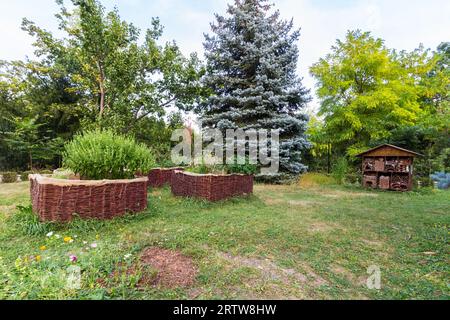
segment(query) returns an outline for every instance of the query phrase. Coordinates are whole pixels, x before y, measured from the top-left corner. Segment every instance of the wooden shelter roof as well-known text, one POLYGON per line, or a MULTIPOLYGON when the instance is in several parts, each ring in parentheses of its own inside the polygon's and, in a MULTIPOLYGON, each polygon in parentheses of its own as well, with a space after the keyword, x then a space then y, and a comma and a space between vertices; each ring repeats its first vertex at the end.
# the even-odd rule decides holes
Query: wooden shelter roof
POLYGON ((389 144, 384 144, 368 150, 357 155, 358 157, 365 156, 407 156, 412 157, 419 156, 423 156, 422 154, 393 145, 389 144))

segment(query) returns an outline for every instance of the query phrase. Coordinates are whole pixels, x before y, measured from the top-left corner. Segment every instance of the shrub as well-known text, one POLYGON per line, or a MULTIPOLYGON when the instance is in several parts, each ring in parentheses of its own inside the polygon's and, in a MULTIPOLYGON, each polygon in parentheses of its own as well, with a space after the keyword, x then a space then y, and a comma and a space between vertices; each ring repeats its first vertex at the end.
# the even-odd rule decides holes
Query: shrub
POLYGON ((126 179, 133 178, 136 173, 147 173, 154 165, 154 158, 148 147, 143 144, 138 144, 131 138, 117 134, 109 130, 93 130, 74 137, 72 141, 65 145, 65 149, 63 153, 63 166, 78 174, 84 179, 126 179))
POLYGON ((431 159, 431 167, 437 171, 441 171, 440 172, 444 171, 448 172, 450 169, 450 148, 444 148, 446 149, 442 149, 440 153, 435 159, 431 159))
POLYGON ((12 183, 17 182, 17 180, 18 176, 16 172, 5 172, 3 173, 2 174, 2 182, 5 183, 12 183))
POLYGON ((351 184, 359 184, 360 182, 361 177, 360 174, 354 173, 349 173, 345 175, 345 182, 351 184))
POLYGON ((194 173, 203 174, 225 174, 224 167, 219 165, 207 165, 203 163, 201 164, 192 166, 185 169, 185 171, 194 173))
POLYGON ((220 165, 207 165, 203 158, 201 164, 195 165, 185 170, 191 172, 202 174, 208 174, 212 173, 217 174, 244 174, 251 175, 257 173, 257 165, 249 164, 247 158, 244 164, 238 164, 236 159, 234 164, 220 165))
POLYGON ((437 182, 437 185, 438 189, 448 189, 450 185, 450 173, 441 172, 437 172, 429 176, 433 181, 437 182))
POLYGON ((349 167, 347 159, 344 157, 340 158, 339 158, 333 166, 332 171, 332 176, 338 184, 343 184, 344 182, 345 177, 348 171, 349 167))
POLYGON ((28 177, 29 175, 35 173, 32 171, 25 171, 20 173, 20 177, 22 181, 27 181, 28 179, 28 177))
POLYGON ((252 175, 256 174, 258 168, 256 164, 250 164, 248 160, 249 159, 245 159, 245 163, 241 164, 238 163, 237 158, 233 164, 227 164, 225 167, 227 173, 232 174, 243 174, 252 175))

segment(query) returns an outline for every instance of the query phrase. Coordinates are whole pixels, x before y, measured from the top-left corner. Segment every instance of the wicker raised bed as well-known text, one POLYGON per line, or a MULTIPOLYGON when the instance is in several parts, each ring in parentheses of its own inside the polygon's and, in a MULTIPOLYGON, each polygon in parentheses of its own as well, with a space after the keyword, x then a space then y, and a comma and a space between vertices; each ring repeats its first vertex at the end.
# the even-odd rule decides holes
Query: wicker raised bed
POLYGON ((161 187, 165 185, 170 185, 173 174, 173 172, 177 170, 181 171, 185 169, 178 167, 175 168, 155 168, 150 171, 147 176, 148 178, 148 187, 157 188, 161 187))
POLYGON ((171 190, 174 195, 178 196, 202 198, 211 201, 216 201, 238 196, 249 194, 253 193, 253 175, 232 174, 228 175, 202 174, 198 174, 181 171, 174 171, 172 178, 171 190))
POLYGON ((33 211, 38 214, 41 221, 68 221, 72 219, 75 214, 82 218, 87 218, 108 219, 126 214, 128 212, 139 212, 144 210, 147 206, 147 177, 125 180, 67 180, 50 178, 39 175, 29 175, 30 189, 33 211))

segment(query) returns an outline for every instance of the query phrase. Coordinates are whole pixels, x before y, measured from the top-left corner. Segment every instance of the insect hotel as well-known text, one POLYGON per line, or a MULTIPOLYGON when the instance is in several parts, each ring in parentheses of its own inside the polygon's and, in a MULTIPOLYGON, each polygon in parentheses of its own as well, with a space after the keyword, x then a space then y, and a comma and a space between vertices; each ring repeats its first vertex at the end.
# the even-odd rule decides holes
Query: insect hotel
POLYGON ((395 146, 394 145, 384 144, 357 155, 362 158, 362 175, 363 173, 362 186, 369 188, 377 188, 386 190, 403 191, 408 191, 412 190, 413 184, 413 161, 415 156, 421 156, 418 153, 395 146))

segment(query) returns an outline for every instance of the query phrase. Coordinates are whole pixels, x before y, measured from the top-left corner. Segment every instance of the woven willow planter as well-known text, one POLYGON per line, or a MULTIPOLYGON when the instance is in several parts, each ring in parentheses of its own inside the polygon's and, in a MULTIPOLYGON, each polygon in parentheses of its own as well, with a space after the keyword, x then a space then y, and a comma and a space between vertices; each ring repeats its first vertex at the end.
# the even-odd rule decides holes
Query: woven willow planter
POLYGON ((178 170, 180 171, 184 170, 184 169, 180 167, 175 167, 177 168, 155 168, 150 171, 147 176, 148 178, 148 187, 154 188, 158 188, 163 186, 166 185, 171 185, 171 182, 174 171, 178 170))
POLYGON ((173 194, 178 196, 202 198, 211 201, 216 201, 249 194, 253 193, 253 175, 232 174, 226 175, 204 174, 198 174, 181 171, 174 171, 172 178, 172 182, 171 189, 173 194))
POLYGON ((29 175, 31 199, 33 210, 39 217, 41 221, 70 221, 75 214, 81 218, 109 219, 126 214, 128 212, 140 212, 147 208, 147 177, 133 179, 117 180, 67 180, 50 178, 39 175, 29 175))

